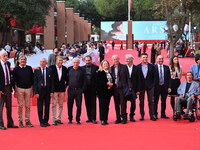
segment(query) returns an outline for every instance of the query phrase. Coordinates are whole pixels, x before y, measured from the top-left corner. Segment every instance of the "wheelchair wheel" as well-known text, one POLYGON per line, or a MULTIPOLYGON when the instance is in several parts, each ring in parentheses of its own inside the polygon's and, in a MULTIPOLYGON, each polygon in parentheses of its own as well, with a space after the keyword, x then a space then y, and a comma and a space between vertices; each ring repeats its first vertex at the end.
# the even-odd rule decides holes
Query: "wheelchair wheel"
POLYGON ((189 117, 189 121, 192 122, 196 121, 195 120, 195 116, 193 115, 189 117))
POLYGON ((196 105, 195 112, 197 120, 200 120, 200 99, 197 99, 196 101, 196 105))

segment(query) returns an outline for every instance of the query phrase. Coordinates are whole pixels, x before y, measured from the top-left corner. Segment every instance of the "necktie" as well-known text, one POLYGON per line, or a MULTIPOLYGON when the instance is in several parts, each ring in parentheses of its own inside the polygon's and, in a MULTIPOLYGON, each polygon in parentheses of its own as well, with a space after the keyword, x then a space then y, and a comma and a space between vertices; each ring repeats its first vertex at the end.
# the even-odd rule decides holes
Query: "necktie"
POLYGON ((7 64, 5 62, 5 66, 6 76, 6 85, 9 85, 9 77, 7 68, 7 64))
POLYGON ((162 66, 160 66, 160 85, 163 85, 164 83, 163 79, 162 66))
POLYGON ((44 67, 43 69, 43 73, 42 76, 43 74, 42 81, 43 86, 45 86, 45 78, 44 67))

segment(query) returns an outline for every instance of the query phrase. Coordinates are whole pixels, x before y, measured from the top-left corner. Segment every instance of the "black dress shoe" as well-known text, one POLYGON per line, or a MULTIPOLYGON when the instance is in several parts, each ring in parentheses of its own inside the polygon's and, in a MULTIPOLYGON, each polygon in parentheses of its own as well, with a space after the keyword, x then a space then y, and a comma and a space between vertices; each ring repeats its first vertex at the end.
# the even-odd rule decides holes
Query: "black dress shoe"
POLYGON ((117 119, 115 122, 115 124, 117 124, 121 123, 121 120, 117 119))
POLYGON ((86 121, 88 123, 93 121, 89 119, 86 121))
POLYGON ((47 127, 45 124, 41 123, 40 122, 40 126, 43 127, 47 127))
POLYGON ((135 121, 134 117, 130 117, 130 121, 132 122, 136 122, 135 121))
POLYGON ((101 121, 101 125, 106 125, 105 121, 101 121))
POLYGON ((57 122, 55 121, 53 121, 53 125, 57 125, 57 122))
POLYGON ((155 121, 157 120, 155 116, 151 116, 150 119, 150 120, 155 121))
POLYGON ((69 120, 68 124, 72 124, 72 120, 69 120))
POLYGON ((6 128, 17 128, 19 127, 13 124, 11 126, 10 124, 6 126, 8 127, 6 128))
POLYGON ((144 120, 144 116, 141 116, 140 119, 141 121, 144 120))
POLYGON ((128 121, 124 119, 120 122, 123 124, 126 124, 127 122, 128 121))
POLYGON ((78 123, 76 124, 81 125, 81 122, 79 121, 76 122, 78 123))
POLYGON ((60 120, 55 121, 59 124, 65 124, 60 120))
POLYGON ((50 126, 50 124, 49 123, 45 123, 46 126, 50 126))
POLYGON ((108 125, 108 123, 109 122, 105 121, 105 124, 108 125))
POLYGON ((97 124, 97 121, 96 120, 92 120, 93 125, 94 124, 97 124))
POLYGON ((2 130, 6 130, 6 127, 4 126, 0 126, 1 131, 2 130))
POLYGON ((168 119, 170 118, 165 115, 161 115, 161 118, 168 119))

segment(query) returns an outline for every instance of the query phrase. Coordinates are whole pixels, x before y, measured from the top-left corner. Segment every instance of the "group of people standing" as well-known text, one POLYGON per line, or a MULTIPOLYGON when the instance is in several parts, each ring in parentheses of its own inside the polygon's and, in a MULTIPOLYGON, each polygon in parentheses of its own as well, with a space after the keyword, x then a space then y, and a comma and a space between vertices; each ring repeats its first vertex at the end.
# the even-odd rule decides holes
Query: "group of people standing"
MULTIPOLYGON (((47 67, 47 61, 44 57, 40 61, 40 67, 36 68, 34 72, 31 66, 26 65, 26 56, 23 55, 19 57, 19 66, 15 67, 13 71, 10 70, 10 64, 8 61, 8 55, 6 51, 2 50, 0 54, 1 61, 0 66, 0 129, 6 129, 3 120, 3 109, 4 103, 6 103, 7 113, 7 128, 17 128, 18 126, 14 125, 11 113, 12 113, 12 88, 15 92, 14 95, 17 99, 18 103, 18 117, 19 127, 24 127, 23 120, 23 103, 25 100, 25 125, 31 127, 33 126, 30 120, 30 100, 34 95, 37 99, 38 116, 41 127, 45 127, 50 126, 49 121, 50 101, 51 99, 51 110, 53 125, 64 124, 61 120, 66 88, 67 88, 68 101, 67 102, 69 124, 71 124, 73 120, 73 105, 75 101, 77 107, 76 116, 76 120, 77 124, 81 124, 80 120, 82 107, 82 94, 84 94, 88 120, 85 122, 97 123, 96 118, 96 99, 98 96, 99 102, 100 120, 102 125, 108 124, 108 117, 110 100, 113 95, 114 99, 116 116, 116 124, 121 123, 126 124, 128 119, 127 114, 127 101, 131 101, 129 120, 133 122, 136 120, 134 118, 136 106, 135 100, 139 97, 140 116, 140 120, 144 120, 145 113, 144 109, 145 91, 147 94, 150 120, 155 121, 158 119, 158 112, 157 108, 160 95, 161 97, 161 117, 166 119, 170 118, 165 114, 167 94, 171 95, 171 103, 174 113, 179 112, 179 104, 175 102, 175 98, 177 95, 178 88, 185 88, 182 93, 184 98, 185 93, 191 92, 191 88, 196 87, 196 82, 190 86, 187 83, 187 87, 180 85, 180 80, 182 76, 182 68, 179 64, 178 57, 174 56, 171 60, 169 67, 163 64, 164 60, 162 55, 157 55, 157 63, 155 66, 148 62, 148 53, 141 53, 141 62, 138 66, 133 64, 134 58, 131 54, 126 55, 126 64, 121 64, 119 56, 115 55, 112 56, 113 66, 111 66, 107 60, 102 60, 99 67, 93 64, 92 63, 92 57, 88 55, 85 58, 86 65, 82 67, 79 66, 80 62, 79 58, 74 58, 72 62, 74 66, 67 68, 63 65, 63 56, 56 56, 55 60, 55 64, 47 67)), ((192 83, 187 75, 193 74, 198 81, 198 75, 200 74, 189 72, 186 76, 188 83, 192 83)), ((188 104, 188 111, 185 113, 191 112, 191 105, 188 104)), ((199 91, 196 88, 196 92, 191 94, 192 96, 197 95, 199 91)), ((197 71, 199 67, 194 66, 192 70, 197 71)), ((200 62, 199 58, 195 61, 198 63, 200 62)))

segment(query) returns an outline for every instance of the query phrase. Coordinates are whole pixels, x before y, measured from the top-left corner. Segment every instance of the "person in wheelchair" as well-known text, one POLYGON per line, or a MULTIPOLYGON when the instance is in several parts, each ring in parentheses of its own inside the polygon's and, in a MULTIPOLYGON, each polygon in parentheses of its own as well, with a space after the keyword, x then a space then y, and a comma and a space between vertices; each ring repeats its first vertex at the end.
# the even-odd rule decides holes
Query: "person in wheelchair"
POLYGON ((193 114, 192 107, 193 101, 195 100, 195 96, 199 95, 199 84, 197 82, 193 81, 193 76, 192 72, 187 72, 186 75, 186 81, 182 83, 181 84, 178 89, 177 92, 179 96, 177 97, 176 98, 175 109, 175 113, 174 115, 175 119, 180 119, 181 117, 181 112, 182 112, 181 108, 181 104, 184 102, 188 103, 187 104, 187 108, 185 114, 183 115, 185 119, 186 118, 190 118, 194 116, 193 114))

